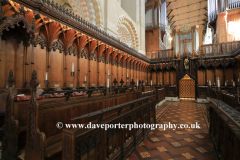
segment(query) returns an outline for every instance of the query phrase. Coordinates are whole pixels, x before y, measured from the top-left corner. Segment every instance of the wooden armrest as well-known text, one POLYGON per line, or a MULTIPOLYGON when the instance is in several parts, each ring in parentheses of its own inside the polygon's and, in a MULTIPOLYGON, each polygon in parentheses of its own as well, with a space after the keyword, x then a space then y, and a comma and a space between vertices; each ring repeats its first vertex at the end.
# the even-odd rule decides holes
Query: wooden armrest
POLYGON ((27 131, 27 125, 22 125, 21 127, 20 125, 17 131, 18 134, 24 131, 27 131))
POLYGON ((57 143, 62 140, 62 133, 58 134, 54 136, 52 136, 48 138, 47 138, 46 142, 47 140, 47 147, 50 146, 51 146, 57 143))
POLYGON ((52 157, 52 156, 57 154, 61 152, 62 150, 62 141, 58 141, 60 142, 53 144, 55 145, 48 146, 45 150, 45 158, 47 158, 52 157))

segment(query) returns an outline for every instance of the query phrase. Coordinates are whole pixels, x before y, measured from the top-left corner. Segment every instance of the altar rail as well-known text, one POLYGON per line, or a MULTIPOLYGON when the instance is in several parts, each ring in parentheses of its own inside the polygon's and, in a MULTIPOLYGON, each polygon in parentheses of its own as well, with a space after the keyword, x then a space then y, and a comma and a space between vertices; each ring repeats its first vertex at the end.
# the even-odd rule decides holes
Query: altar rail
MULTIPOLYGON (((74 160, 87 159, 94 159, 99 160, 104 159, 113 160, 126 159, 130 154, 150 131, 149 129, 133 129, 129 130, 129 128, 121 129, 120 127, 115 129, 109 129, 106 131, 102 129, 63 129, 63 141, 62 146, 63 150, 62 155, 62 159, 74 160)), ((95 117, 99 117, 98 122, 103 122, 103 124, 132 124, 135 122, 138 124, 144 124, 142 123, 151 124, 156 123, 155 112, 155 96, 153 95, 115 106, 109 110, 117 110, 116 114, 102 121, 101 117, 110 111, 105 109, 97 112, 88 114, 74 119, 77 119, 86 117, 91 118, 95 117), (127 106, 131 106, 128 110, 122 111, 122 107, 123 108, 127 106)))

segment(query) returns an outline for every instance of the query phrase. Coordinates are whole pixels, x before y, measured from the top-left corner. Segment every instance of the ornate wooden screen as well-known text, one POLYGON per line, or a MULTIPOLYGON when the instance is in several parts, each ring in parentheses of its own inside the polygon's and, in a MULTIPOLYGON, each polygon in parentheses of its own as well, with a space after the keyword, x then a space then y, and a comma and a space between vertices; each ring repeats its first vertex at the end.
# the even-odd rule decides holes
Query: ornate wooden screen
POLYGON ((195 98, 195 80, 191 79, 189 75, 186 74, 180 81, 179 84, 179 88, 180 86, 179 90, 180 94, 179 92, 180 98, 195 98))

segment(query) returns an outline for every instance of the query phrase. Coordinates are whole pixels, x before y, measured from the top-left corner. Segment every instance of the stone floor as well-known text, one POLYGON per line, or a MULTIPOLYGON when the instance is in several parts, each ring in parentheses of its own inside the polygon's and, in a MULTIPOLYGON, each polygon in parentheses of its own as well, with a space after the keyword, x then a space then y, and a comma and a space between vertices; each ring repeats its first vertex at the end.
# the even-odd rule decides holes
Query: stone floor
POLYGON ((186 128, 188 129, 181 129, 179 128, 175 130, 171 129, 164 130, 162 129, 157 129, 149 133, 148 137, 143 140, 143 141, 137 148, 130 156, 127 160, 142 160, 140 159, 149 160, 184 160, 188 159, 201 160, 218 160, 211 140, 208 131, 209 124, 207 118, 206 114, 207 110, 207 104, 198 104, 193 101, 186 101, 181 100, 180 102, 166 102, 158 108, 156 116, 158 124, 168 124, 169 122, 173 124, 188 124, 190 127, 190 124, 195 124, 197 121, 200 125, 200 129, 186 128))

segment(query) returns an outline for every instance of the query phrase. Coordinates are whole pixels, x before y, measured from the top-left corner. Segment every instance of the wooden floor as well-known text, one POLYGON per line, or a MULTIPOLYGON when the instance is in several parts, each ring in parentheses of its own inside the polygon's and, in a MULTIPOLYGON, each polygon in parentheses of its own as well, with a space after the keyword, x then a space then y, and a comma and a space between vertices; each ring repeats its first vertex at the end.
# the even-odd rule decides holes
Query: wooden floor
POLYGON ((217 160, 216 154, 209 135, 208 130, 209 124, 205 114, 207 105, 194 103, 194 101, 181 101, 179 102, 165 102, 162 106, 158 108, 156 118, 157 116, 157 123, 162 124, 170 122, 174 124, 193 124, 197 122, 200 124, 200 129, 179 129, 175 130, 169 129, 165 130, 159 129, 150 132, 147 138, 144 139, 144 140, 130 156, 128 159, 131 160, 142 160, 140 159, 148 160, 152 159, 157 160, 184 160, 188 159, 201 160, 217 160))

